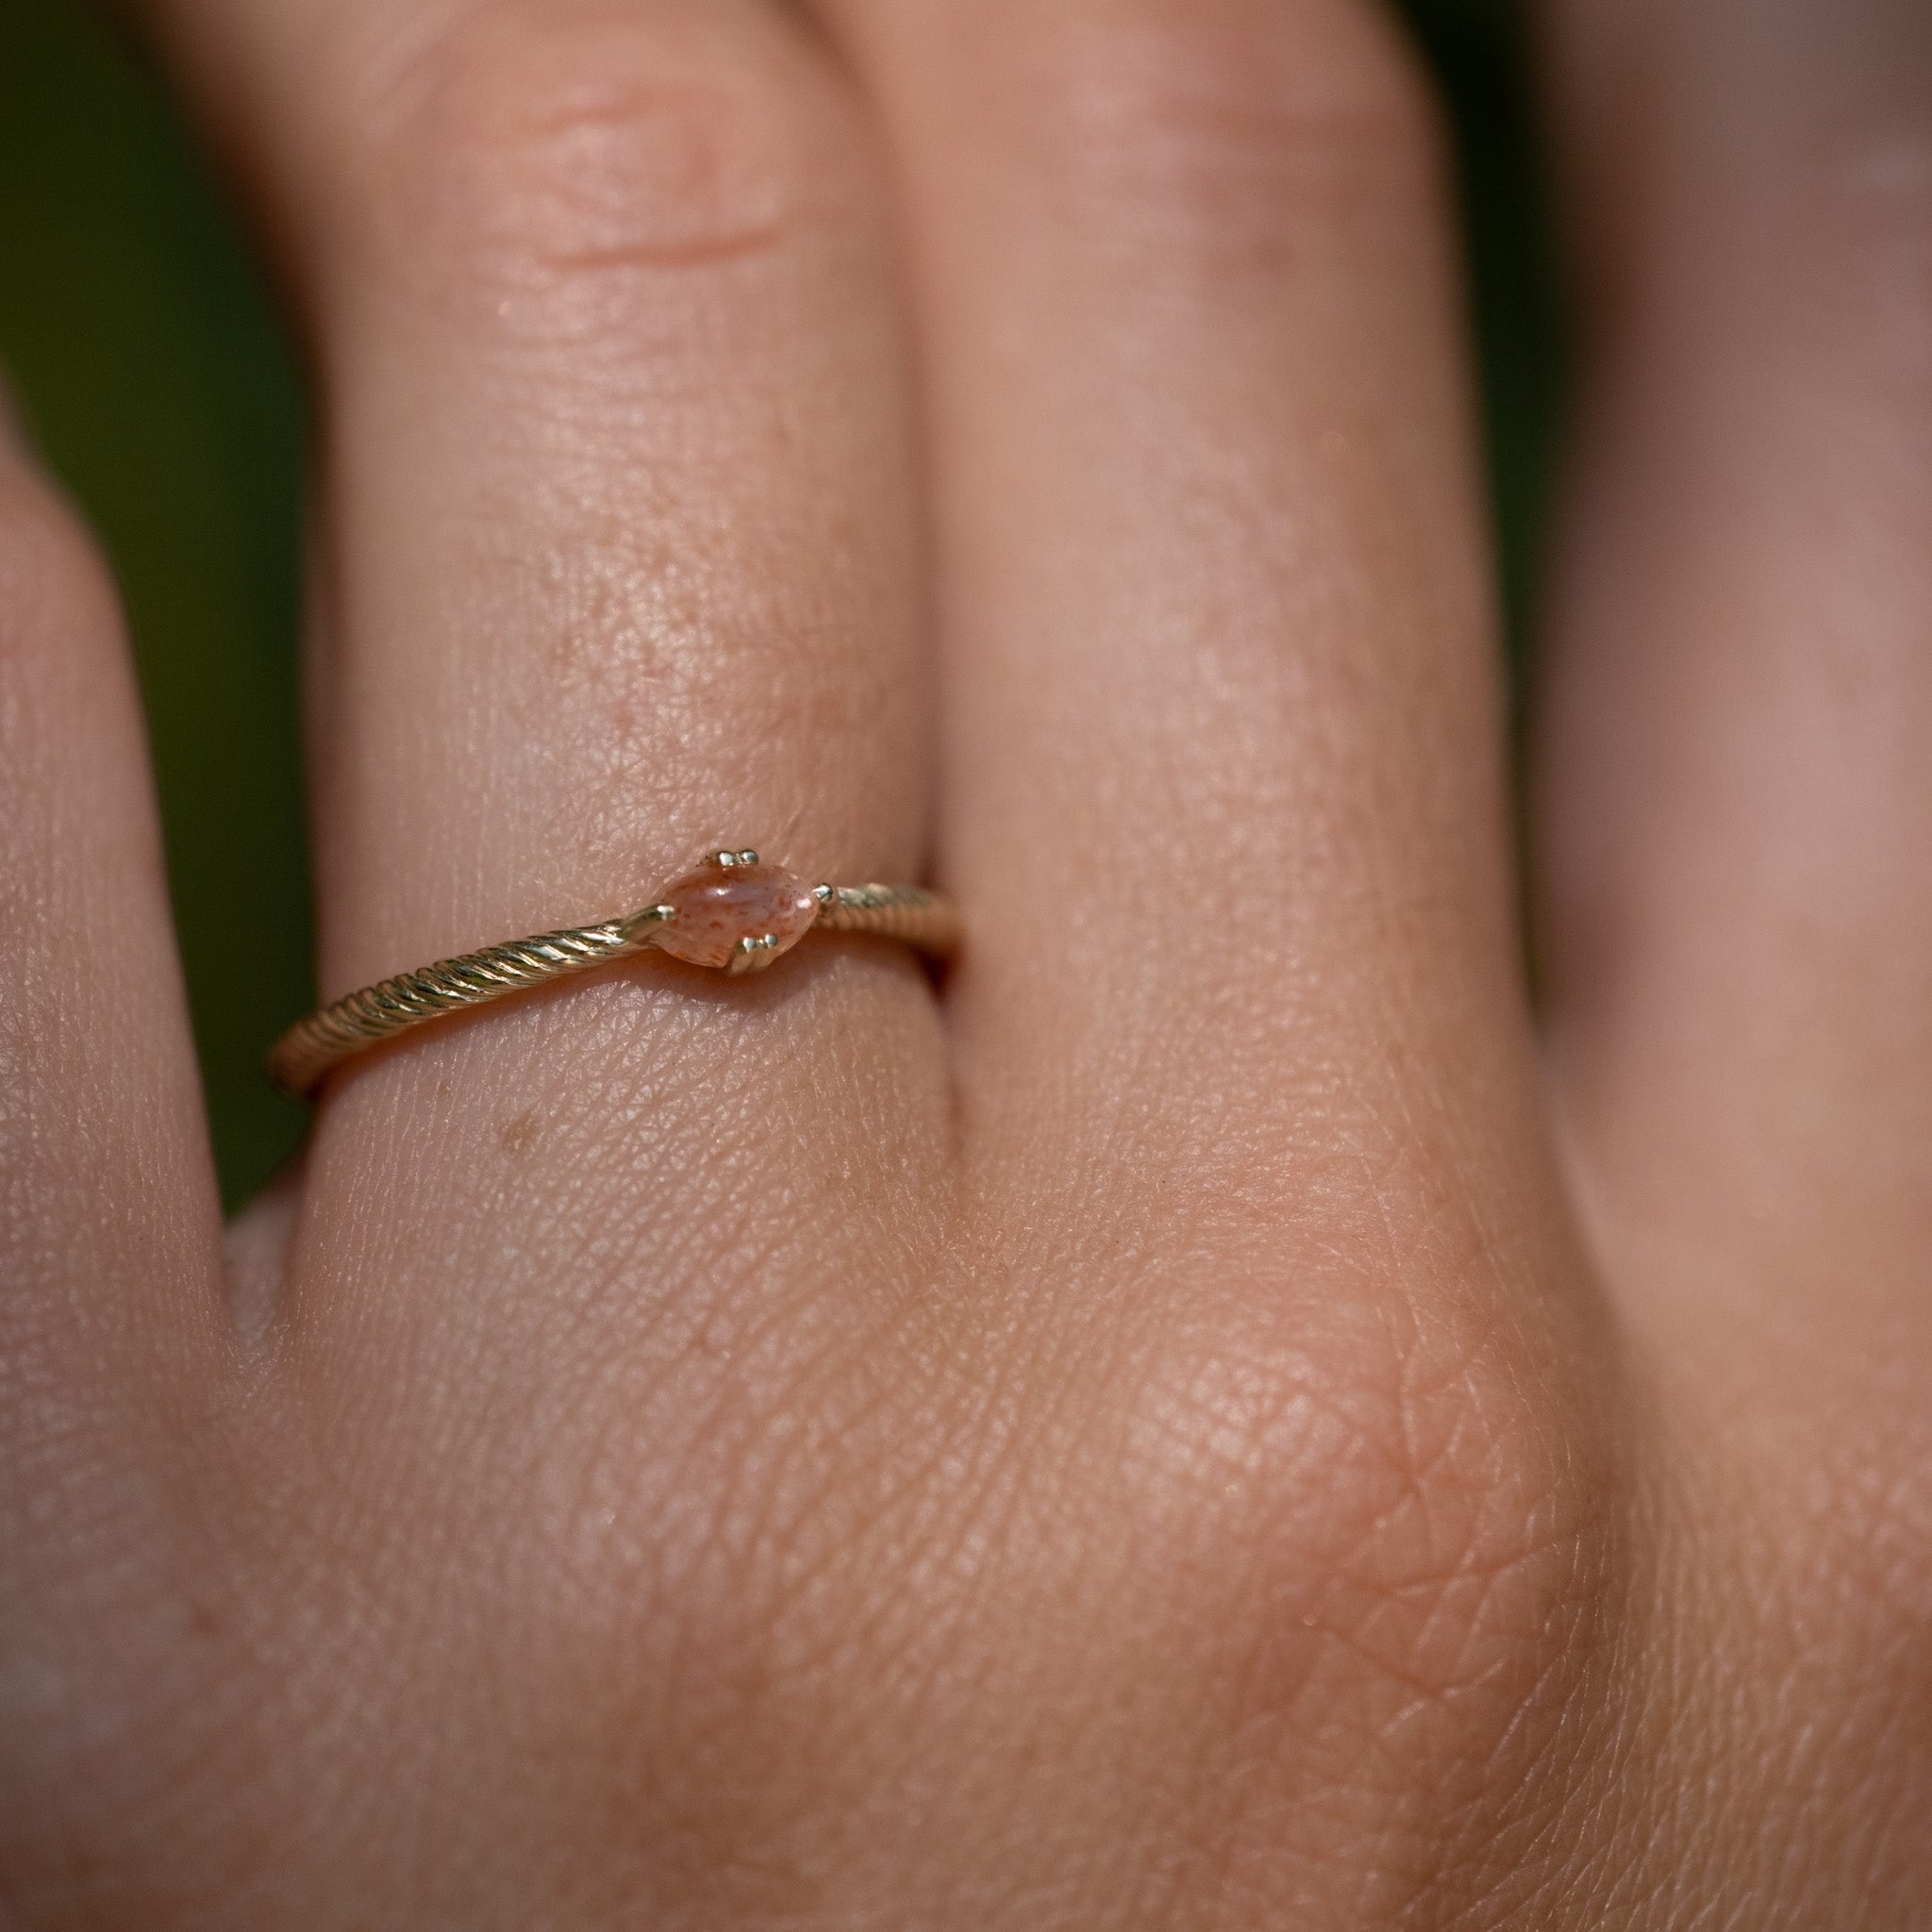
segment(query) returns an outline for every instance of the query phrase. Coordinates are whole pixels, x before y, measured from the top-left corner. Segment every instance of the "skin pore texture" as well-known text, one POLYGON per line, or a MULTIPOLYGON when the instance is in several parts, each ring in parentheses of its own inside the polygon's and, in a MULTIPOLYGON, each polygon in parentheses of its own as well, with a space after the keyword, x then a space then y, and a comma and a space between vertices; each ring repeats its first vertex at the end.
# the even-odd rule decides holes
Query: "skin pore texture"
POLYGON ((312 356, 318 420, 309 741, 324 997, 496 940, 614 916, 723 843, 812 879, 932 878, 965 907, 966 953, 939 982, 890 944, 810 945, 735 982, 660 956, 406 1038, 332 1077, 300 1163, 227 1230, 219 1222, 126 650, 93 548, 19 448, 0 460, 0 1924, 13 1928, 1109 1932, 1595 1927, 1906 1932, 1932 1925, 1932 14, 1915 0, 1551 0, 1541 23, 1588 354, 1540 702, 1528 861, 1511 850, 1499 665, 1441 138, 1413 56, 1364 0, 148 0, 141 13, 259 224, 312 356), (1533 1009, 1520 954, 1525 903, 1545 969, 1533 1009))

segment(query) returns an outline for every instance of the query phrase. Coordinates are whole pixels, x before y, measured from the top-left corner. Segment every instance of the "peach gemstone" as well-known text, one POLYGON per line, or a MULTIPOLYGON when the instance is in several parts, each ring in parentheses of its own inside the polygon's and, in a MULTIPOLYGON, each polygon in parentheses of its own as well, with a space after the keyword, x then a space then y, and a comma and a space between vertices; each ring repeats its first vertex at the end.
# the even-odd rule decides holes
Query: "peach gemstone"
POLYGON ((760 864, 725 869, 707 868, 686 874, 662 894, 660 902, 675 908, 675 916, 659 928, 658 946, 675 957, 705 967, 723 968, 727 964, 741 940, 775 936, 778 953, 788 949, 813 924, 819 906, 812 889, 791 873, 774 865, 760 864))

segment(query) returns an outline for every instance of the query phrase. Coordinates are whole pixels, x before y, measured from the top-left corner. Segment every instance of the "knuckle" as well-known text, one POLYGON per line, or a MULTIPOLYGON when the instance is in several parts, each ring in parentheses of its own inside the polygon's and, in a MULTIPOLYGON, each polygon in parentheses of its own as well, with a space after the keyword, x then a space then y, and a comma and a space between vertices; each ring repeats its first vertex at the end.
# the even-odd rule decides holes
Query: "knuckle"
MULTIPOLYGON (((1603 1704, 1623 1540, 1612 1450, 1546 1357, 1503 1317, 1479 1315, 1480 1296, 1414 1295, 1385 1285, 1340 1297, 1330 1312, 1284 1311, 1278 1287, 1252 1291, 1249 1311, 1214 1321, 1193 1348, 1152 1350, 1160 1362, 1135 1404, 1130 1469, 1139 1514, 1161 1547, 1155 1617, 1177 1629, 1213 1633, 1203 1665, 1237 1715, 1224 1774, 1263 1793, 1254 1828, 1262 1839, 1318 1792, 1343 1792, 1364 1820, 1403 1837, 1402 1865, 1440 1885, 1479 1887, 1495 1876, 1506 1847, 1572 1792, 1562 1752, 1603 1704)), ((1324 1856, 1291 1834, 1274 1846, 1289 1868, 1324 1856)))
POLYGON ((1441 143, 1436 109, 1418 63, 1392 26, 1356 0, 1078 0, 1040 13, 1006 57, 1000 78, 1024 138, 1078 197, 1157 227, 1278 242, 1286 227, 1326 214, 1359 220, 1365 203, 1400 206, 1439 196, 1441 143))
POLYGON ((607 0, 494 0, 458 14, 457 22, 362 92, 350 190, 353 226, 375 234, 387 256, 437 279, 469 309, 515 304, 664 271, 725 263, 769 252, 811 221, 840 179, 841 113, 812 58, 758 11, 659 0, 628 7, 607 0))
POLYGON ((578 1775, 632 1792, 636 1825, 664 1885, 695 1892, 720 1871, 739 1869, 753 1852, 782 1861, 789 1819, 824 1821, 846 1790, 862 1788, 868 1734, 893 1698, 891 1628, 899 1570, 871 1513, 872 1471, 885 1466, 900 1421, 895 1395, 849 1364, 843 1345, 797 1360, 780 1341, 768 1385, 716 1349, 737 1317, 720 1308, 693 1325, 708 1336, 665 1385, 606 1420, 545 1472, 544 1542, 526 1619, 538 1635, 532 1680, 549 1685, 553 1708, 584 1714, 569 1754, 578 1775), (791 1419, 807 1410, 822 1415, 838 1451, 814 1458, 808 1481, 798 1481, 791 1419), (691 1748, 732 1768, 725 1783, 698 1790, 685 1779, 691 1748), (640 1455, 638 1411, 653 1408, 653 1454, 640 1455), (853 1697, 864 1680, 870 1718, 853 1697))
MULTIPOLYGON (((1549 1591, 1568 1589, 1596 1523, 1551 1422, 1524 1398, 1521 1363, 1505 1366, 1494 1345, 1419 1339, 1399 1346, 1369 1324, 1287 1341, 1262 1335, 1194 1358, 1178 1387, 1163 1375, 1157 1391, 1162 1453, 1154 1465, 1163 1488, 1188 1499, 1191 1520, 1237 1559, 1215 1574, 1266 1576, 1277 1562, 1290 1566, 1311 1629, 1331 1637, 1376 1633, 1370 1652, 1392 1679, 1442 1697, 1494 1679, 1494 1665, 1526 1630, 1546 1627, 1549 1591)), ((1256 1601, 1279 1599, 1271 1585, 1256 1601)))

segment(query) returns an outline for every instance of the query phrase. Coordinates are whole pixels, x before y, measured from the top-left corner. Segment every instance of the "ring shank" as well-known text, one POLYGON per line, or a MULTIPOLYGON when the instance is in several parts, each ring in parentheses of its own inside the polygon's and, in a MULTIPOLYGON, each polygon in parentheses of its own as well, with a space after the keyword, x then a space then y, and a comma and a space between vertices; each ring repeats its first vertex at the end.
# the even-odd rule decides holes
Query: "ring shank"
POLYGON ((904 942, 934 957, 948 958, 960 946, 961 922, 958 906, 942 895, 916 887, 874 884, 833 889, 829 897, 822 903, 814 929, 869 934, 904 942))

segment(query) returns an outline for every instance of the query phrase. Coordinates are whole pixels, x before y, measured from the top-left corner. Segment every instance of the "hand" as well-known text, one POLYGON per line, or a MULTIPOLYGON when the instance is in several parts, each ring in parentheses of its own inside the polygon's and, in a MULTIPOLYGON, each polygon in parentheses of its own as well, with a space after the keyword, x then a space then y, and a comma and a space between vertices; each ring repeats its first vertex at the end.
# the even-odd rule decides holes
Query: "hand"
POLYGON ((749 982, 648 962, 415 1035, 335 1077, 300 1169, 223 1236, 208 1167, 129 679, 99 566, 16 457, 0 483, 0 1917, 10 1927, 891 1928, 1872 1927, 1932 1926, 1932 13, 1900 0, 1571 0, 1554 25, 1595 369, 1557 588, 1532 845, 1546 987, 1535 1025, 1519 959, 1497 667, 1439 138, 1393 34, 1357 0, 150 0, 155 24, 265 219, 314 350, 322 402, 312 741, 324 991, 638 902, 710 840, 753 843, 815 877, 940 877, 967 907, 969 952, 941 990, 891 947, 812 944, 749 982))

